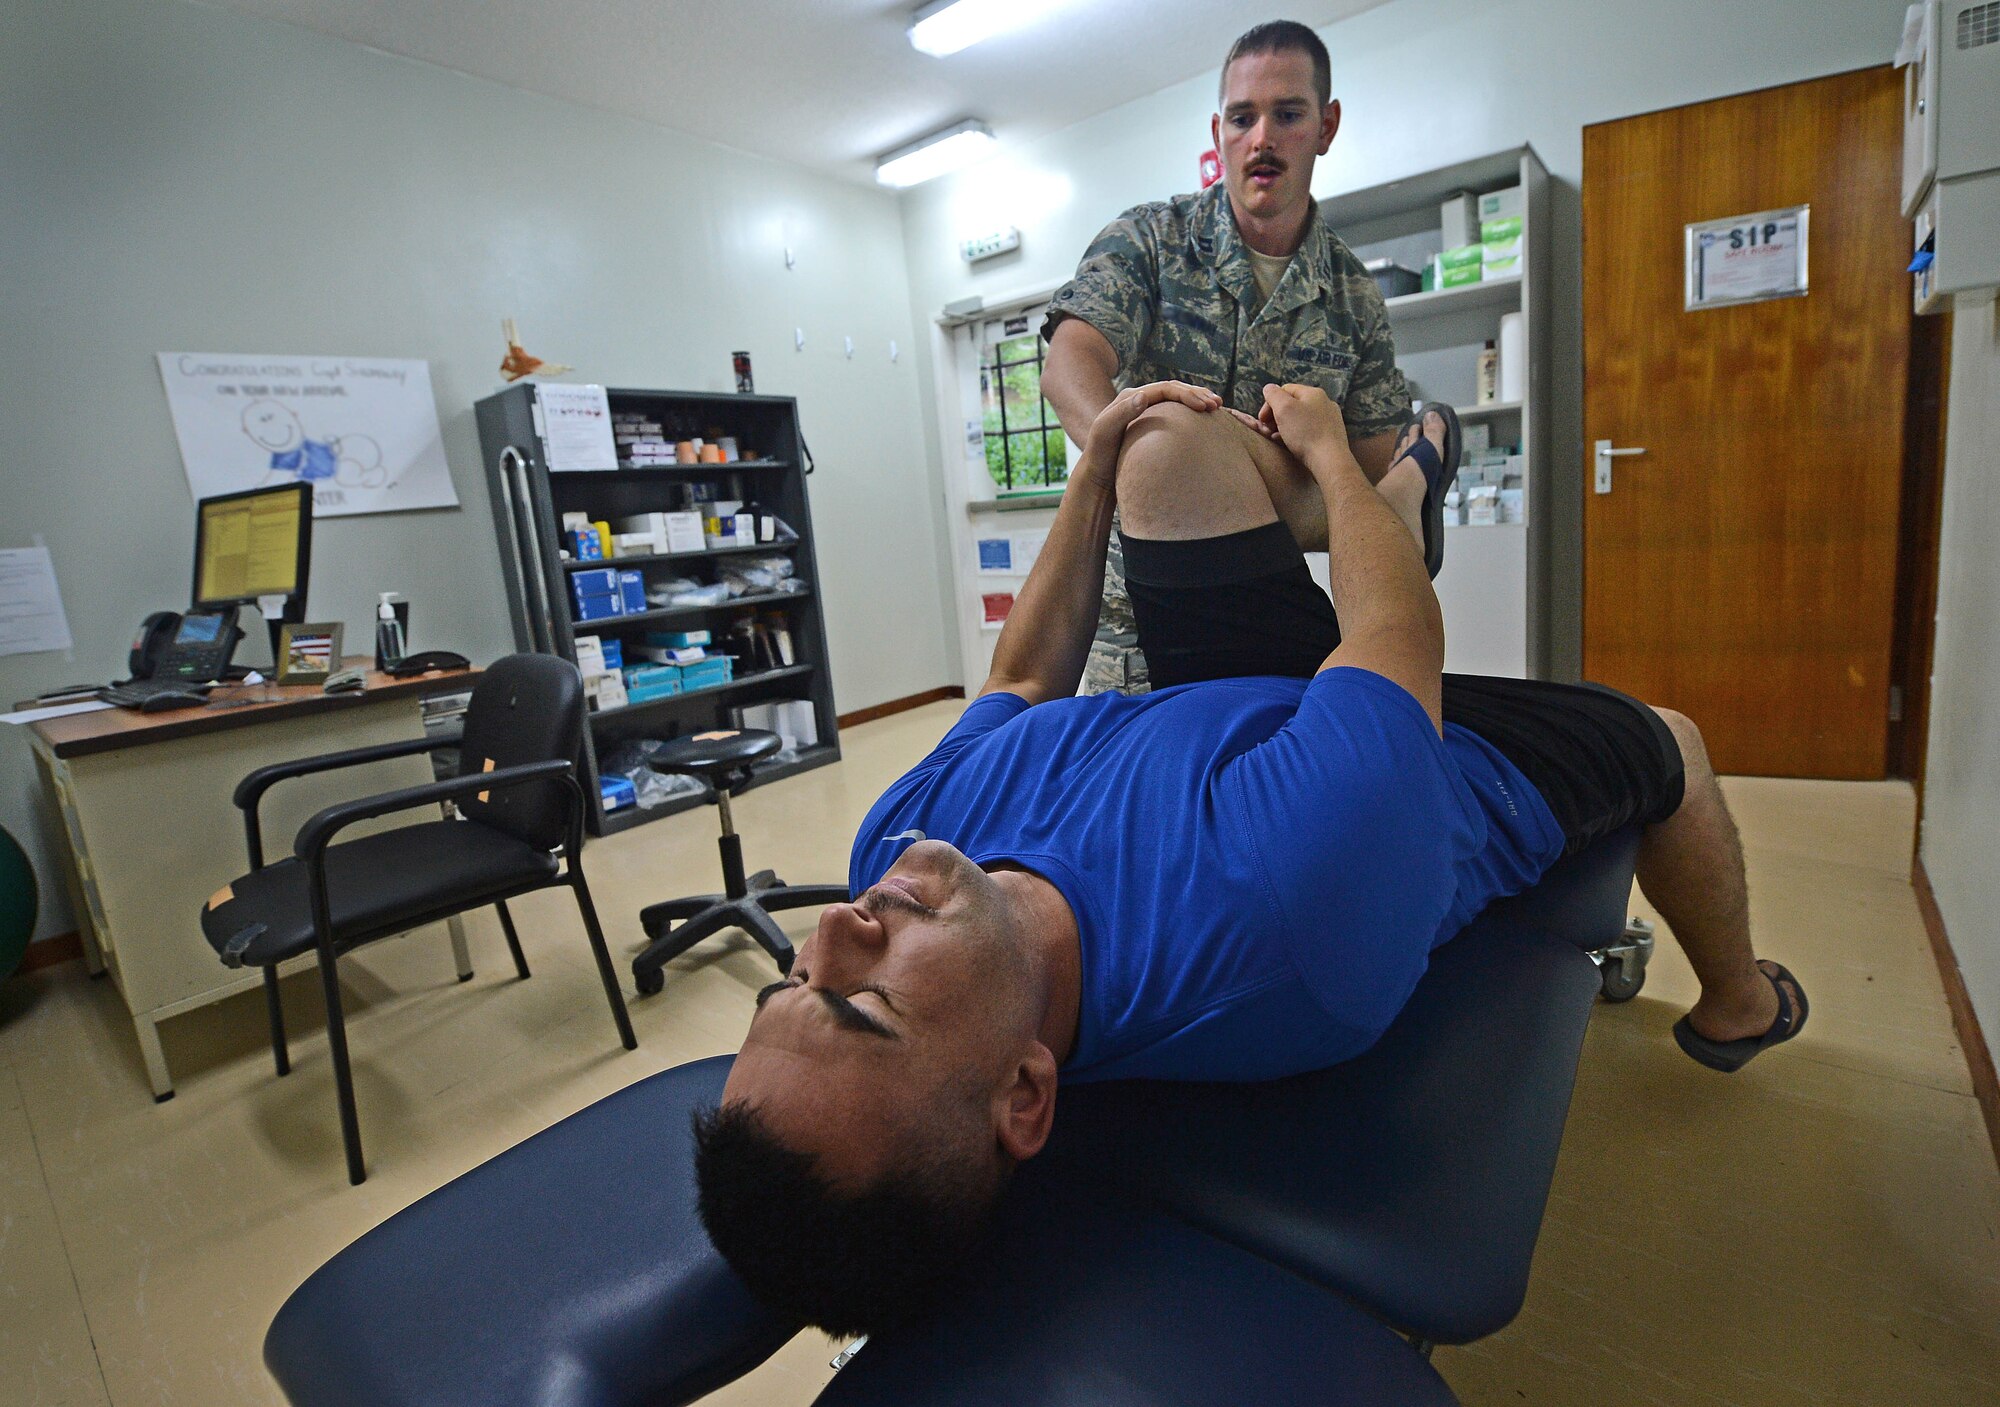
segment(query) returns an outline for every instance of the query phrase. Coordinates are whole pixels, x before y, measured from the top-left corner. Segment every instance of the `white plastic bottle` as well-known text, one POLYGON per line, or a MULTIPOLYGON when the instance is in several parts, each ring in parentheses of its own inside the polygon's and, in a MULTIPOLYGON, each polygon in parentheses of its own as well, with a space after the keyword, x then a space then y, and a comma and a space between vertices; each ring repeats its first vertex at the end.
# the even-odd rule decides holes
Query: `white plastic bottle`
POLYGON ((396 614, 392 600, 395 592, 380 593, 377 617, 376 660, 377 668, 385 670, 394 665, 406 652, 402 625, 396 614))

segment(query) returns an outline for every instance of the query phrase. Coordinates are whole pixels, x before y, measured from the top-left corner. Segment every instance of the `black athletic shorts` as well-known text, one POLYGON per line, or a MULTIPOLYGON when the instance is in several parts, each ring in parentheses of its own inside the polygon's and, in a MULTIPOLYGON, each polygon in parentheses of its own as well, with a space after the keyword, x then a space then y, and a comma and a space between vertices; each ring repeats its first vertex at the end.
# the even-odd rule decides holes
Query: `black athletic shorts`
MULTIPOLYGON (((1141 649, 1155 688, 1215 678, 1260 675, 1312 678, 1340 640, 1332 602, 1312 578, 1293 538, 1281 522, 1224 537, 1185 541, 1149 541, 1121 534, 1126 581, 1141 649)), ((1447 674, 1443 676, 1443 716, 1491 743, 1521 770, 1547 803, 1566 838, 1566 854, 1631 824, 1662 822, 1679 808, 1685 782, 1677 740, 1655 711, 1607 686, 1447 674)))

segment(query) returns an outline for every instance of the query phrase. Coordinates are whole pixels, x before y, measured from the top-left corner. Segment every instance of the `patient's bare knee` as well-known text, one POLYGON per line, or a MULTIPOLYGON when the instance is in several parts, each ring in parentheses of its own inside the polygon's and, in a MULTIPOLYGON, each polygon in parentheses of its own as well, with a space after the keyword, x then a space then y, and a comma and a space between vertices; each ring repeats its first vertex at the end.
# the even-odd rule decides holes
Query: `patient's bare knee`
POLYGON ((1176 402, 1166 402, 1147 408, 1128 427, 1120 450, 1117 487, 1121 503, 1130 511, 1133 505, 1171 486, 1177 473, 1184 474, 1187 465, 1199 456, 1210 435, 1209 415, 1176 402))
POLYGON ((1121 448, 1117 480, 1117 495, 1124 527, 1135 535, 1177 538, 1237 529, 1213 524, 1245 516, 1264 522, 1273 517, 1267 493, 1233 422, 1220 412, 1203 412, 1172 402, 1152 406, 1131 422, 1121 448))

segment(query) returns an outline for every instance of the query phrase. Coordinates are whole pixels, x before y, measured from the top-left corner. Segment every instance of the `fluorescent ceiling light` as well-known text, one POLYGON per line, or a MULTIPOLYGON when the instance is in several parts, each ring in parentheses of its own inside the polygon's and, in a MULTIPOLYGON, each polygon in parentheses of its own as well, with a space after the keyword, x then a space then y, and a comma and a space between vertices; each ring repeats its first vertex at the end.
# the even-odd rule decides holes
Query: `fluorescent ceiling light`
POLYGON ((987 155, 997 143, 987 124, 977 120, 967 120, 931 134, 878 159, 875 178, 884 185, 899 188, 909 187, 961 168, 987 155))
POLYGON ((1065 0, 933 0, 913 13, 907 31, 911 44, 921 51, 941 58, 1031 21, 1065 0))

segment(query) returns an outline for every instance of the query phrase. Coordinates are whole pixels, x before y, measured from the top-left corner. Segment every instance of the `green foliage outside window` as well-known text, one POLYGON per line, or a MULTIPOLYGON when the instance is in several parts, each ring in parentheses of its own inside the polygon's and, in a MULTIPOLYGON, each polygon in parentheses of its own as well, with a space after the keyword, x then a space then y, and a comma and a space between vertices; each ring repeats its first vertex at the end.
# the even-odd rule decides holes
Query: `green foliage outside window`
POLYGON ((1041 395, 1042 349, 1039 337, 1031 334, 998 342, 987 349, 980 371, 984 444, 989 474, 1002 491, 1060 486, 1068 476, 1066 442, 1053 408, 1041 395))

